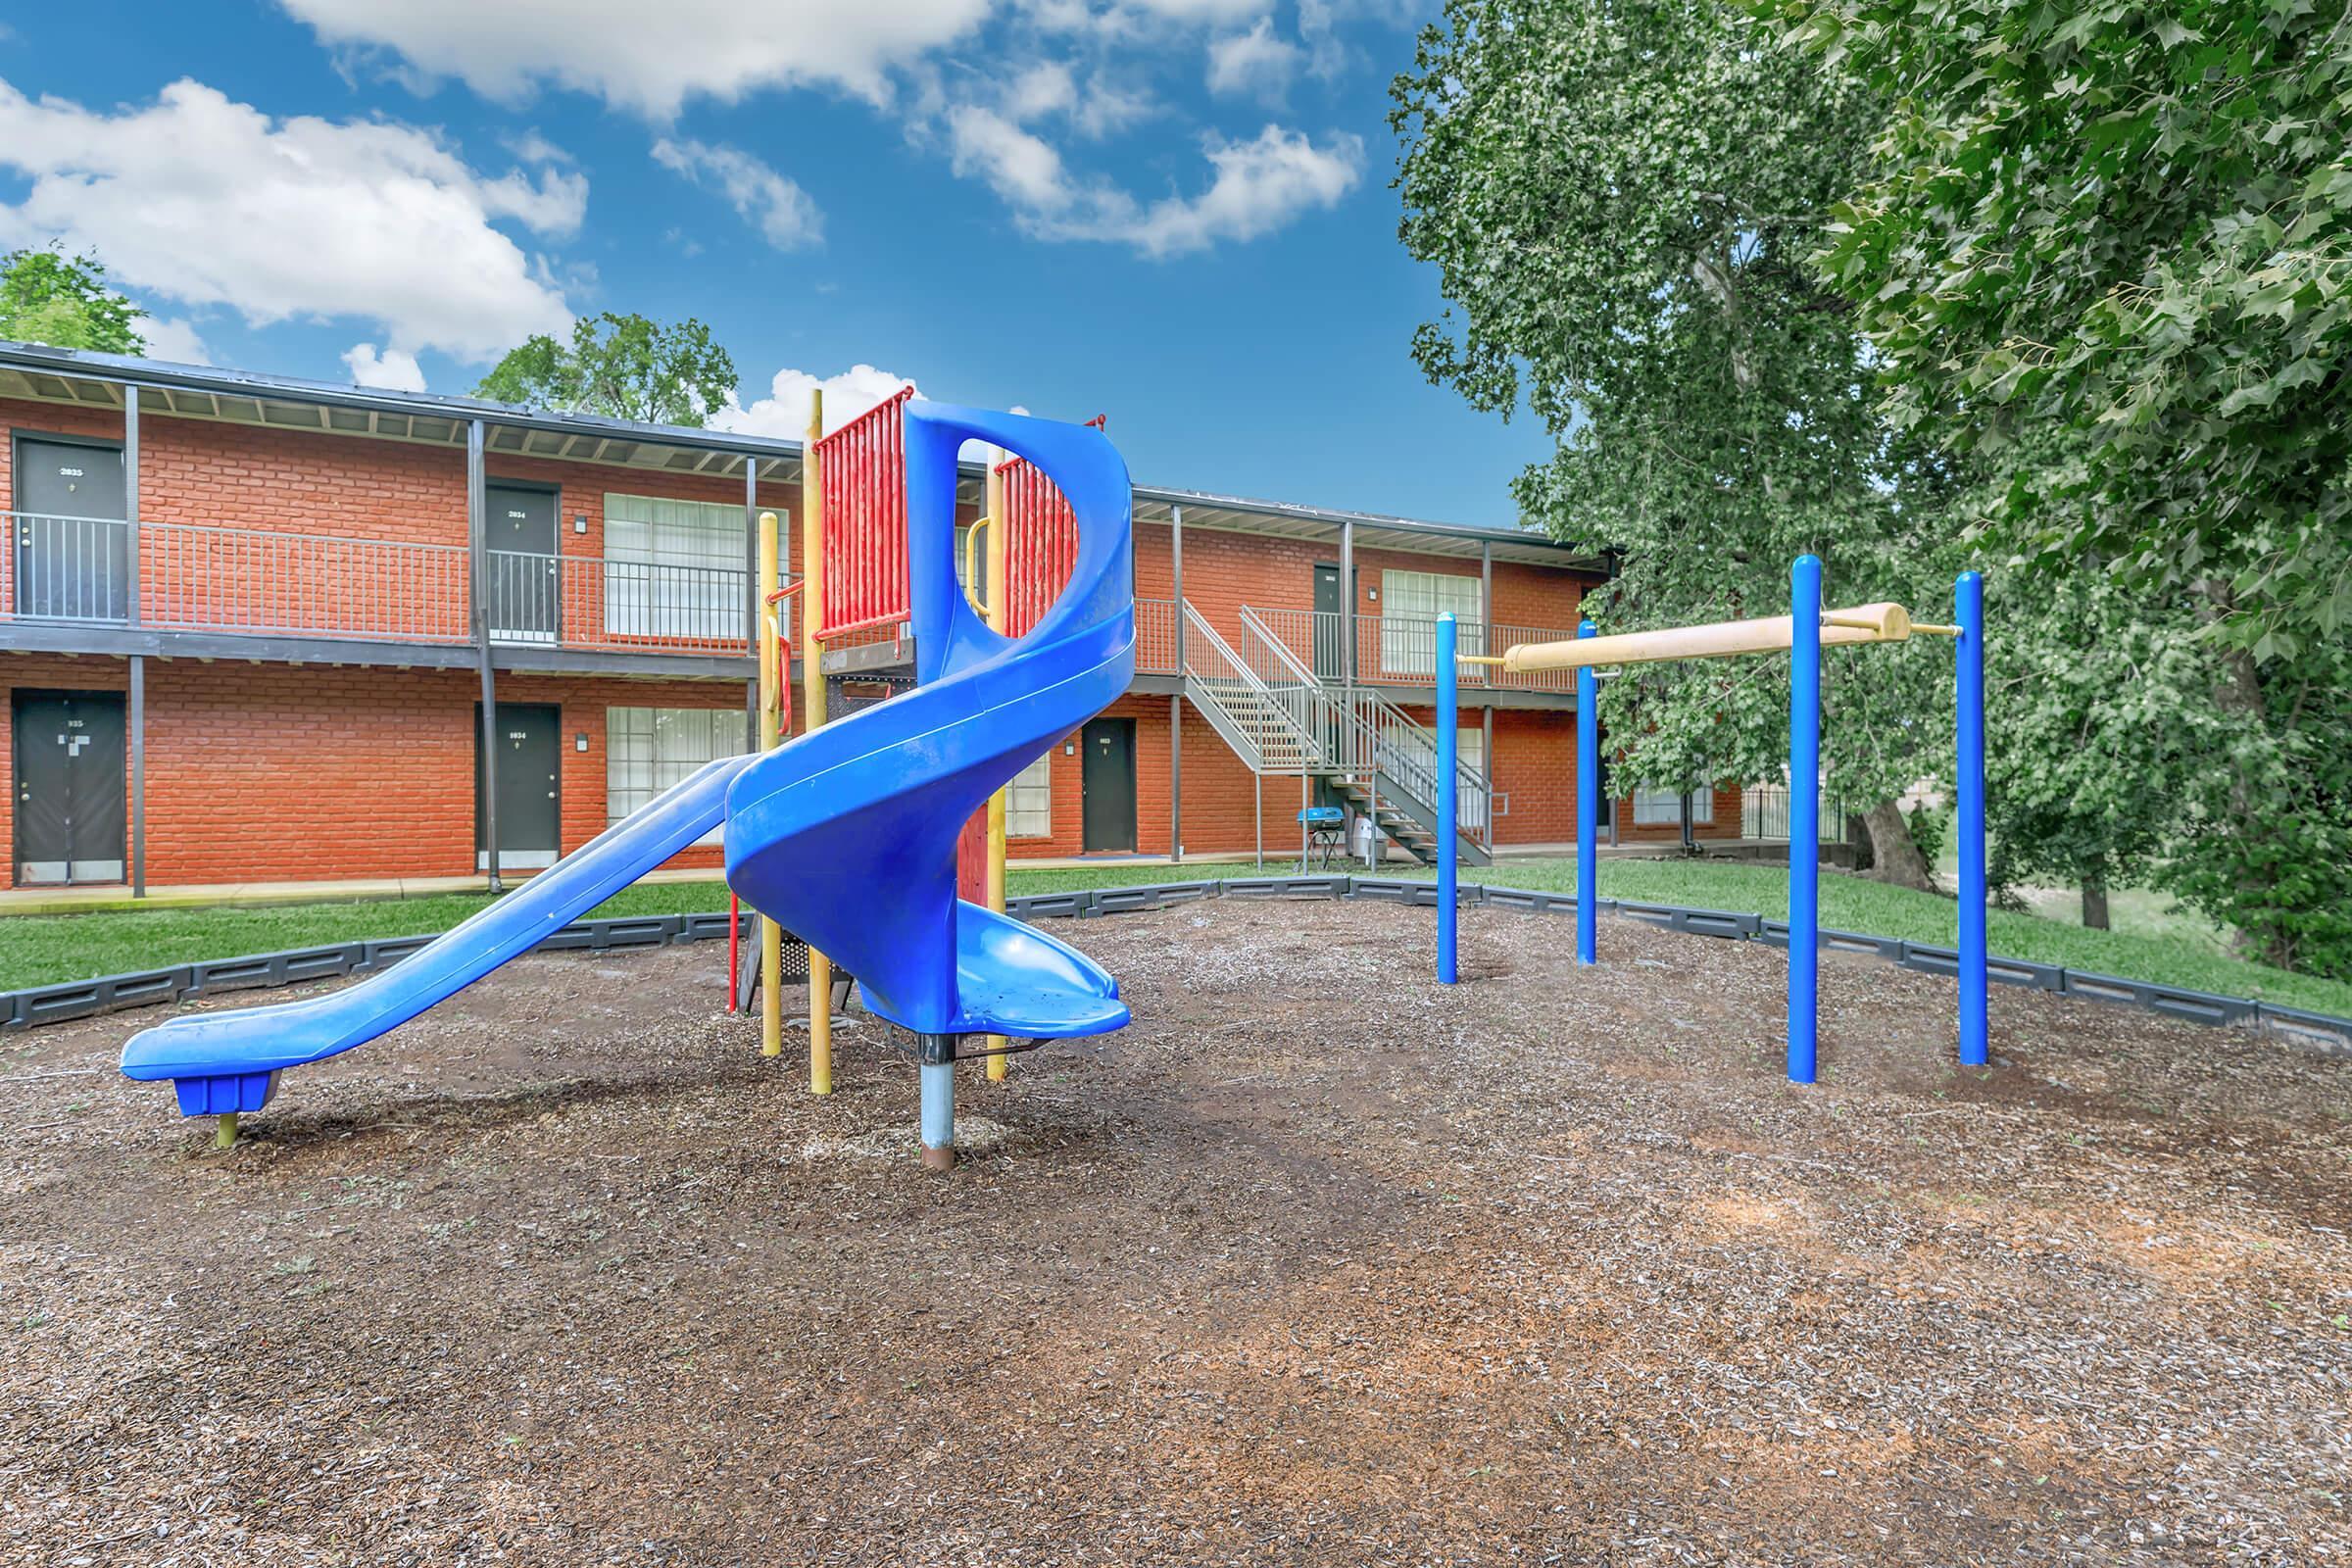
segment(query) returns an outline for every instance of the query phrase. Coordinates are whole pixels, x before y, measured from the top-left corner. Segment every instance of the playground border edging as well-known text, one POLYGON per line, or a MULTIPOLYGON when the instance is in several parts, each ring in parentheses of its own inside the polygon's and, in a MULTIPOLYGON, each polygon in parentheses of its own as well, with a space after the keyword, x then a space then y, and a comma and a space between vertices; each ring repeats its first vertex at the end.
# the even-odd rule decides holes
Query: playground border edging
MULTIPOLYGON (((370 939, 187 964, 0 993, 0 1029, 24 1028, 243 990, 272 988, 373 971, 400 961, 440 934, 370 939)), ((1996 956, 1987 960, 1990 980, 2082 1000, 2134 1006, 2181 1021, 2217 1026, 2249 1026, 2324 1055, 2352 1056, 2352 1019, 2248 999, 1996 956)), ((1022 918, 1080 918, 1157 910, 1212 897, 1363 899, 1411 906, 1436 906, 1434 882, 1333 874, 1286 874, 1115 887, 1009 898, 1006 912, 1022 918)), ((555 951, 603 952, 719 939, 727 935, 728 914, 720 912, 581 921, 561 928, 536 946, 555 951)), ((1685 934, 1788 946, 1788 922, 1731 911, 1600 899, 1596 908, 1685 934)), ((1923 973, 1955 974, 1955 950, 1907 940, 1822 928, 1825 949, 1878 957, 1923 973)), ((1464 882, 1456 901, 1537 913, 1574 914, 1573 895, 1464 882)))

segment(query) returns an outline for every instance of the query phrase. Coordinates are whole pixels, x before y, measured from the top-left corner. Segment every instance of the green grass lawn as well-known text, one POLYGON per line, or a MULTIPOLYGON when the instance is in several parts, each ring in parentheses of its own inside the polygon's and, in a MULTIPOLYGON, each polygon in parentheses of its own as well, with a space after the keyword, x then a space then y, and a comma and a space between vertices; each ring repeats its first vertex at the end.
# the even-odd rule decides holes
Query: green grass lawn
MULTIPOLYGON (((339 941, 418 934, 447 928, 485 905, 483 894, 271 906, 0 917, 0 990, 339 941)), ((1988 916, 1989 947, 1995 955, 2352 1015, 2352 984, 2311 978, 2230 958, 2200 935, 2090 931, 2068 921, 1995 908, 1988 916)), ((1783 868, 1732 862, 1603 858, 1597 871, 1601 896, 1786 917, 1787 880, 1783 868)), ((1951 946, 1956 942, 1956 906, 1950 900, 1825 871, 1821 912, 1825 926, 1951 946)), ((1007 887, 1015 895, 1112 885, 1250 875, 1249 864, 1213 863, 1179 865, 1108 863, 1100 866, 1011 871, 1007 887)), ((595 910, 604 917, 724 909, 724 886, 714 881, 638 884, 595 910)), ((1510 860, 1498 867, 1469 870, 1464 879, 1565 892, 1574 890, 1572 859, 1510 860)), ((1432 874, 1406 867, 1392 874, 1432 874)))

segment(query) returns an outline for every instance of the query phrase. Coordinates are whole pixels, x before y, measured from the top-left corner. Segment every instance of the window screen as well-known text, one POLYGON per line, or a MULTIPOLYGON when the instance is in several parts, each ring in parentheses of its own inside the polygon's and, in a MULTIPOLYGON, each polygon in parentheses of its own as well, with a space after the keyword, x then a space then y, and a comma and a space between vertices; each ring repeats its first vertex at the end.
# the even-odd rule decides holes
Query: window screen
MULTIPOLYGON (((1637 825, 1679 825, 1682 820, 1682 795, 1672 790, 1638 789, 1634 799, 1634 820, 1637 825)), ((1690 791, 1690 818, 1694 825, 1712 824, 1714 793, 1711 787, 1690 791)))
POLYGON ((1432 676, 1435 670, 1435 618, 1450 611, 1460 622, 1460 653, 1483 654, 1483 621, 1481 617, 1481 583, 1477 577, 1405 570, 1388 569, 1382 572, 1381 665, 1385 674, 1432 676))
POLYGON ((1052 831, 1052 763, 1054 755, 1051 751, 1031 764, 1013 779, 1006 791, 1006 838, 1050 838, 1052 831))
MULTIPOLYGON (((605 615, 608 634, 656 638, 718 639, 741 636, 746 597, 745 564, 746 520, 740 506, 611 493, 605 496, 605 615)), ((781 605, 784 636, 789 643, 792 599, 781 605)))
MULTIPOLYGON (((710 760, 746 752, 746 717, 742 710, 697 710, 611 707, 607 710, 608 819, 616 822, 648 805, 654 798, 710 760)), ((715 828, 697 842, 715 845, 721 837, 715 828)))

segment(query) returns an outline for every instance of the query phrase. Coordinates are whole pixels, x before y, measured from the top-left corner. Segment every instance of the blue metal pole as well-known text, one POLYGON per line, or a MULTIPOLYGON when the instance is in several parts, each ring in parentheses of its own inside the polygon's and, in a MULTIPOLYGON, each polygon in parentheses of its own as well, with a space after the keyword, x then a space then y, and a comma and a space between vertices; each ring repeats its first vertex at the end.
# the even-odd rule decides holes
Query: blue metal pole
POLYGON ((1438 978, 1445 984, 1456 983, 1457 787, 1458 626, 1454 615, 1448 612, 1439 615, 1436 627, 1437 701, 1436 713, 1438 763, 1437 810, 1438 861, 1438 978))
POLYGON ((1971 570, 1958 576, 1955 595, 1956 621, 1960 628, 1956 679, 1957 824, 1959 840, 1959 1058, 1964 1065, 1985 1065, 1988 1060, 1987 1006, 1985 789, 1984 711, 1984 651, 1983 581, 1980 573, 1971 570))
POLYGON ((1797 559, 1791 572, 1791 634, 1789 898, 1788 990, 1787 1027, 1787 1071, 1789 1082, 1809 1084, 1816 1080, 1819 916, 1818 797, 1820 770, 1820 710, 1822 562, 1809 553, 1797 559))
MULTIPOLYGON (((1577 911, 1577 955, 1579 963, 1589 965, 1596 962, 1596 822, 1598 809, 1599 754, 1596 672, 1588 665, 1577 672, 1578 728, 1577 911)), ((1577 635, 1582 639, 1597 635, 1594 622, 1581 619, 1577 635)))

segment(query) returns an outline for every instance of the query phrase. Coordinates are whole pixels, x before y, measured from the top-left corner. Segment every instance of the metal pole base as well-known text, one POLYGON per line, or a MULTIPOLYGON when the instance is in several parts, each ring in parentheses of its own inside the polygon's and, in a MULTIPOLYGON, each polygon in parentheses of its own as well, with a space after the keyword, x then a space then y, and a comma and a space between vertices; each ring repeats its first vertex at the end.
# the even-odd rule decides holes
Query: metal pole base
POLYGON ((936 1173, 951 1172, 956 1162, 954 1131, 955 1053, 956 1038, 951 1035, 923 1035, 921 1039, 919 1074, 920 1115, 919 1132, 923 1169, 936 1173))

